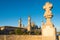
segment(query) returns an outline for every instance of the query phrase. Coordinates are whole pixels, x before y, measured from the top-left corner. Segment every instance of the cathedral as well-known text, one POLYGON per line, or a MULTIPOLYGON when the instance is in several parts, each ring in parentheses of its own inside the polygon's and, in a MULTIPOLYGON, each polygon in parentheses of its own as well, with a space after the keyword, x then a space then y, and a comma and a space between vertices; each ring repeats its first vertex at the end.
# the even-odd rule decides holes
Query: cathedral
MULTIPOLYGON (((41 28, 37 28, 39 27, 33 22, 31 22, 31 18, 32 17, 28 16, 28 25, 26 27, 22 24, 22 20, 21 17, 18 21, 18 27, 10 26, 1 26, 0 29, 0 34, 7 34, 7 35, 11 32, 13 32, 17 29, 19 29, 25 32, 29 32, 29 34, 34 34, 34 30, 35 32, 39 32, 40 35, 41 33, 41 28)), ((15 33, 10 33, 13 34, 15 33)))

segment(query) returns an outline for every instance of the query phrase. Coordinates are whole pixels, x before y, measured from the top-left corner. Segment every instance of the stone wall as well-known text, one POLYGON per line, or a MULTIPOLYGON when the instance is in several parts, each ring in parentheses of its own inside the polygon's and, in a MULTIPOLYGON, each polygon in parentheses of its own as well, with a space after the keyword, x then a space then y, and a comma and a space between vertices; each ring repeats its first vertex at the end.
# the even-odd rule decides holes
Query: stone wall
POLYGON ((0 40, 42 40, 42 39, 41 35, 0 35, 0 40))

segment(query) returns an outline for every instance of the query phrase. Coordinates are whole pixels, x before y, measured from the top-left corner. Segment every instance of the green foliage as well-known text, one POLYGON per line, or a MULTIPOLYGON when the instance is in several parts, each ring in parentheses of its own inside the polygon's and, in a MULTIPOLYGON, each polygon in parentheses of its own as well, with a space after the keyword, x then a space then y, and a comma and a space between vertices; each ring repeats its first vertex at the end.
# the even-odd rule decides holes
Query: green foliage
POLYGON ((14 34, 14 31, 10 31, 9 34, 9 35, 14 34))
POLYGON ((30 33, 33 35, 40 35, 42 33, 36 30, 35 30, 30 33))
POLYGON ((15 34, 18 35, 26 35, 28 33, 24 31, 26 30, 16 29, 15 30, 15 34))
POLYGON ((33 33, 37 35, 41 34, 37 31, 35 32, 33 33))
POLYGON ((30 30, 32 31, 27 31, 26 29, 22 29, 18 28, 13 31, 11 31, 10 30, 9 35, 13 34, 18 35, 40 35, 42 33, 36 29, 30 30))
POLYGON ((23 30, 22 32, 21 29, 15 29, 15 33, 16 35, 20 35, 23 34, 23 30))

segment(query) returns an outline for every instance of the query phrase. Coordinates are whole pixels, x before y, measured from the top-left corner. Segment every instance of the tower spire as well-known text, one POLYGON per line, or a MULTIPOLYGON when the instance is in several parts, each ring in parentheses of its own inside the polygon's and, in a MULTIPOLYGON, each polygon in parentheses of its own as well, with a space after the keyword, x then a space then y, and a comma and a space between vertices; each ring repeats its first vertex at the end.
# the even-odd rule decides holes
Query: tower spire
POLYGON ((22 26, 22 22, 21 17, 18 22, 18 27, 21 28, 22 26))
POLYGON ((27 30, 30 31, 31 29, 31 19, 29 15, 28 18, 28 26, 27 30))

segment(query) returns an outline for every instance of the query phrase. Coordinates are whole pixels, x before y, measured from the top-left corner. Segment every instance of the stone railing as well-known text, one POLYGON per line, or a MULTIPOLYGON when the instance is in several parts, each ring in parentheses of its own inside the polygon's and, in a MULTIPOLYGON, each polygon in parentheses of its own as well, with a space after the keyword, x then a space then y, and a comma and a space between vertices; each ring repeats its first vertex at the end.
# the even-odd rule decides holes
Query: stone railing
MULTIPOLYGON (((46 40, 44 39, 49 40, 53 40, 53 37, 49 38, 51 37, 42 37, 42 35, 0 35, 0 40, 43 40, 41 39, 46 40)), ((60 36, 59 35, 59 40, 60 40, 60 36)))
POLYGON ((0 35, 0 40, 42 40, 42 39, 41 35, 0 35))

